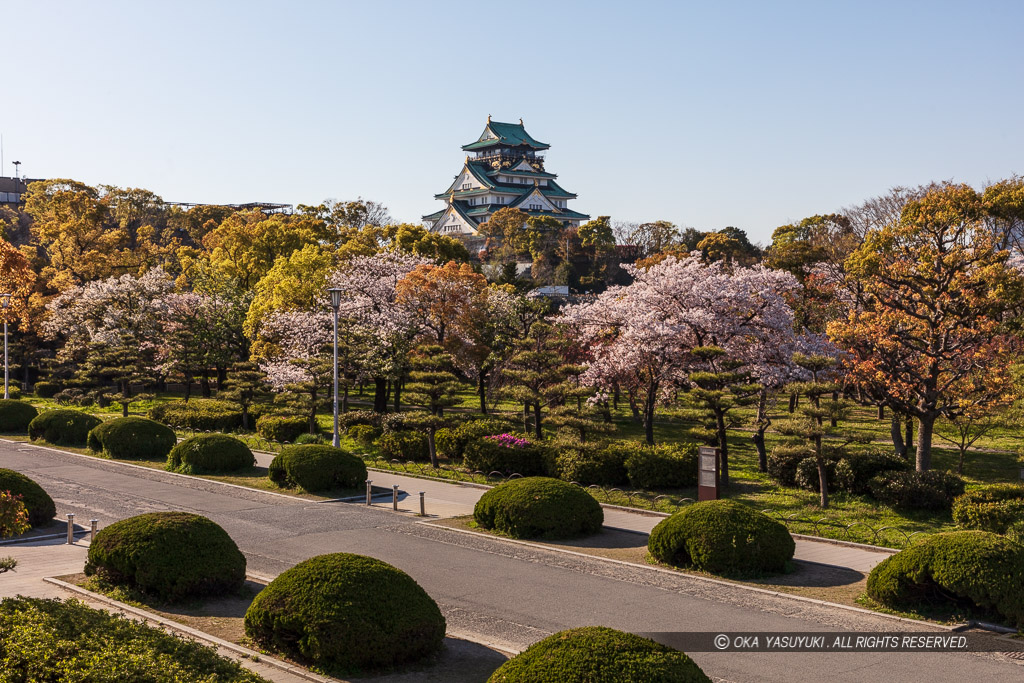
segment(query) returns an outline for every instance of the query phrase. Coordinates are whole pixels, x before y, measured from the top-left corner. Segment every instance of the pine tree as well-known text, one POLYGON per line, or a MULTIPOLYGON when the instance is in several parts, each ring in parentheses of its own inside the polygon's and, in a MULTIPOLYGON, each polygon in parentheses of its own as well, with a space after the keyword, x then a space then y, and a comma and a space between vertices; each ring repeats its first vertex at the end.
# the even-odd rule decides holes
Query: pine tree
POLYGON ((252 404, 261 398, 269 396, 266 380, 267 376, 254 362, 237 362, 231 366, 225 384, 226 390, 219 392, 220 397, 237 403, 241 406, 242 414, 242 427, 246 430, 250 429, 250 417, 249 410, 252 404))
POLYGON ((531 327, 527 337, 516 342, 513 353, 502 370, 502 375, 505 386, 502 393, 523 405, 524 430, 529 431, 531 411, 534 435, 538 440, 543 438, 542 426, 542 409, 558 404, 564 382, 574 373, 579 374, 578 368, 564 361, 565 340, 561 338, 550 324, 536 321, 531 327))
POLYGON ((307 416, 309 423, 309 434, 315 434, 318 429, 316 414, 319 409, 329 404, 329 391, 321 388, 328 385, 332 380, 333 367, 331 361, 316 357, 307 359, 298 359, 291 361, 296 365, 301 367, 312 378, 303 381, 290 383, 284 386, 284 390, 275 400, 279 403, 291 408, 300 414, 307 416))
POLYGON ((152 394, 132 394, 132 386, 140 384, 151 384, 154 380, 150 369, 153 365, 154 350, 123 345, 115 346, 99 343, 89 344, 89 351, 79 374, 85 379, 112 382, 121 393, 112 400, 122 405, 122 415, 127 417, 130 404, 154 398, 152 394))
POLYGON ((424 431, 427 436, 431 463, 434 468, 438 467, 435 443, 436 431, 447 424, 443 414, 444 409, 458 403, 456 395, 460 383, 453 372, 454 364, 452 358, 440 345, 422 345, 414 350, 409 359, 409 370, 405 387, 405 396, 410 403, 424 407, 427 412, 407 415, 405 422, 424 431))

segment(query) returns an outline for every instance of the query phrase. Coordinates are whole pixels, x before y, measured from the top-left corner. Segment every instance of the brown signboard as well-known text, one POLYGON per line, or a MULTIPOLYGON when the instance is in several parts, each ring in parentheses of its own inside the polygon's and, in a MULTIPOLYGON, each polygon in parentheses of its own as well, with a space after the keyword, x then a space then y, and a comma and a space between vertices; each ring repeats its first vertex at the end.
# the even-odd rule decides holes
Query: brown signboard
POLYGON ((720 449, 713 447, 701 446, 698 450, 698 501, 718 500, 719 472, 719 457, 720 449))

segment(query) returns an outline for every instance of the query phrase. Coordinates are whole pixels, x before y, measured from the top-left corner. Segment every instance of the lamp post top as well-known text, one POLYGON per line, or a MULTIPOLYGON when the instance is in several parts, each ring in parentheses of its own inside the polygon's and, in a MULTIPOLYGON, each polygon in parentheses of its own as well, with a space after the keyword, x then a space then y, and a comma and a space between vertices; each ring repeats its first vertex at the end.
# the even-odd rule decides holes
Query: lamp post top
POLYGON ((343 290, 339 288, 330 288, 327 290, 330 294, 331 304, 332 308, 337 309, 339 308, 341 301, 341 297, 343 290))

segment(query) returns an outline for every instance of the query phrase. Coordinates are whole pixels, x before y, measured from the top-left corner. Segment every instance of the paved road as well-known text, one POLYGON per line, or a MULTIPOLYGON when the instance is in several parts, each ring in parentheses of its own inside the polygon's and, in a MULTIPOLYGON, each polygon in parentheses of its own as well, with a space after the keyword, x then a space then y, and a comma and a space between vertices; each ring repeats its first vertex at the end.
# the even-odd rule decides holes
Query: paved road
MULTIPOLYGON (((0 465, 24 472, 44 486, 57 502, 58 513, 75 512, 79 519, 99 518, 102 525, 140 512, 179 509, 205 514, 223 526, 246 554, 251 571, 273 576, 311 555, 340 551, 362 553, 390 562, 412 575, 440 604, 453 634, 469 634, 507 648, 520 649, 552 632, 574 626, 598 624, 638 632, 746 630, 785 631, 928 629, 923 625, 906 625, 870 615, 698 581, 688 577, 475 537, 418 524, 415 518, 349 504, 321 504, 221 486, 214 483, 4 441, 0 445, 0 465)), ((765 654, 697 653, 693 657, 715 679, 728 682, 773 681, 918 681, 941 682, 1022 680, 1024 665, 998 655, 857 653, 853 654, 765 654)))

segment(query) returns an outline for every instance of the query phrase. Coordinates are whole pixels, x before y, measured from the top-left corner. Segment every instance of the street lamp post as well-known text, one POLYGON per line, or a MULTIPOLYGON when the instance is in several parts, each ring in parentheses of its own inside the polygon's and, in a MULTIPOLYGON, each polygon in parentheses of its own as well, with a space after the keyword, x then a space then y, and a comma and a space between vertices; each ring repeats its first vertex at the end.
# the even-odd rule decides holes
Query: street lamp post
POLYGON ((327 291, 330 293, 331 305, 333 312, 333 331, 334 335, 333 342, 333 434, 332 445, 336 448, 340 447, 339 420, 339 398, 338 394, 339 388, 338 363, 338 316, 341 300, 342 290, 337 288, 332 288, 327 291))
POLYGON ((7 311, 10 305, 11 293, 2 293, 0 296, 0 306, 2 306, 4 313, 4 399, 9 399, 9 382, 8 359, 8 334, 7 311))

